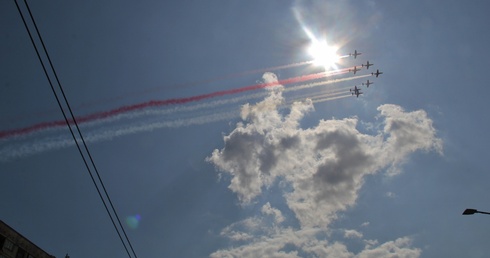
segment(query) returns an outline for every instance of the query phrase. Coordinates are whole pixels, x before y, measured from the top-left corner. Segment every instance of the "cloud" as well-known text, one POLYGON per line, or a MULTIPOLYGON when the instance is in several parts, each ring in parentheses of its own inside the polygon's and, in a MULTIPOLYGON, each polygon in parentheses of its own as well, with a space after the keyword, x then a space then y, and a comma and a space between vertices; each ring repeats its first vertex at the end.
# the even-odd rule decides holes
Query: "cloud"
MULTIPOLYGON (((360 132, 357 128, 359 122, 356 117, 340 119, 322 120, 315 126, 310 128, 302 128, 300 123, 304 116, 315 109, 311 100, 293 103, 288 114, 279 113, 279 107, 284 101, 281 87, 276 87, 264 100, 253 105, 247 104, 242 107, 241 115, 243 122, 238 123, 235 129, 224 137, 224 148, 214 150, 206 160, 214 165, 220 172, 230 175, 229 189, 236 194, 241 204, 250 206, 263 191, 278 182, 280 193, 284 198, 287 206, 299 223, 299 228, 281 228, 279 224, 285 220, 283 213, 268 203, 262 206, 262 216, 274 216, 275 224, 270 225, 271 232, 262 230, 259 242, 251 241, 240 247, 213 253, 214 257, 242 256, 297 257, 302 252, 319 256, 346 257, 354 257, 342 243, 330 243, 325 240, 318 240, 318 234, 328 232, 330 223, 336 219, 338 212, 344 211, 355 204, 366 176, 385 171, 390 175, 395 175, 400 172, 400 165, 408 159, 409 154, 419 150, 442 152, 442 142, 437 136, 431 120, 423 110, 407 112, 397 105, 383 105, 378 108, 381 130, 373 135, 360 132), (299 240, 298 234, 315 231, 309 240, 299 240)), ((388 256, 392 250, 408 255, 401 257, 417 257, 421 250, 410 248, 406 237, 371 248, 369 244, 357 257, 370 257, 374 253, 388 256)), ((230 239, 242 237, 236 230, 226 229, 236 235, 230 239)), ((347 237, 363 237, 353 231, 347 237)), ((263 79, 273 81, 275 77, 267 75, 263 79)))
POLYGON ((387 192, 386 195, 387 197, 392 198, 396 198, 396 194, 392 192, 387 192))
POLYGON ((273 216, 274 217, 274 221, 277 225, 278 224, 282 223, 285 219, 280 210, 273 208, 269 202, 266 203, 266 204, 262 206, 261 212, 264 214, 273 216))
POLYGON ((210 257, 298 257, 302 257, 306 254, 310 255, 314 255, 318 257, 352 257, 345 246, 339 243, 334 243, 330 244, 325 238, 325 234, 322 230, 316 229, 312 229, 294 230, 290 228, 285 228, 281 227, 270 231, 260 237, 253 238, 245 244, 240 246, 223 250, 219 250, 211 254, 210 257), (319 240, 319 238, 323 237, 323 240, 319 240))
POLYGON ((252 122, 247 124, 239 123, 233 132, 224 138, 225 146, 222 150, 214 150, 211 156, 206 159, 213 163, 219 169, 233 176, 232 181, 229 187, 233 192, 237 193, 240 200, 244 203, 250 203, 252 199, 260 194, 262 185, 270 185, 278 175, 276 173, 282 165, 277 162, 281 159, 278 145, 286 149, 294 147, 295 141, 295 135, 288 135, 288 128, 281 129, 282 125, 293 123, 284 120, 277 110, 278 106, 282 103, 283 99, 281 93, 273 91, 265 100, 254 105, 245 104, 242 108, 242 119, 252 122), (267 136, 272 136, 271 131, 274 131, 274 139, 267 136))
POLYGON ((402 237, 404 238, 399 238, 394 241, 390 241, 383 244, 375 247, 368 245, 366 247, 362 252, 355 256, 357 258, 369 258, 390 257, 402 257, 406 258, 415 257, 419 257, 421 253, 421 249, 411 247, 412 241, 409 237, 402 237))
POLYGON ((363 134, 356 129, 358 118, 347 118, 339 120, 323 120, 313 128, 302 129, 299 124, 303 116, 314 109, 311 101, 296 102, 291 106, 290 113, 284 116, 279 113, 278 108, 283 99, 280 91, 272 91, 266 99, 254 105, 247 104, 242 107, 242 118, 245 123, 238 123, 236 128, 224 138, 225 147, 220 150, 216 149, 207 160, 215 165, 219 170, 231 175, 230 189, 237 194, 240 201, 244 204, 249 204, 256 197, 260 195, 264 187, 269 187, 277 180, 283 180, 292 187, 292 191, 283 192, 288 206, 295 214, 302 226, 327 226, 336 216, 336 212, 344 210, 355 204, 358 191, 361 187, 365 176, 379 171, 383 168, 393 171, 398 170, 398 165, 404 161, 410 153, 419 150, 435 150, 442 153, 442 141, 436 137, 432 122, 424 111, 404 112, 401 107, 394 105, 383 105, 377 109, 381 112, 380 117, 384 118, 384 129, 376 135, 363 134))
MULTIPOLYGON (((317 228, 312 228, 295 230, 291 228, 279 227, 275 227, 274 230, 269 230, 259 237, 252 237, 240 238, 236 237, 232 240, 235 242, 241 241, 242 245, 216 251, 209 256, 214 258, 225 257, 275 257, 279 258, 302 257, 368 258, 372 257, 381 258, 403 257, 408 258, 414 257, 419 257, 421 253, 420 249, 412 247, 412 240, 407 237, 400 238, 380 244, 375 240, 367 240, 363 250, 356 254, 350 252, 345 244, 337 241, 327 241, 328 233, 321 229, 317 228)), ((249 224, 255 231, 259 226, 266 229, 266 225, 256 217, 233 224, 224 231, 233 231, 233 236, 241 236, 242 232, 238 232, 229 228, 241 227, 246 230, 242 225, 249 224), (254 225, 250 225, 251 220, 254 225)), ((362 234, 356 231, 351 231, 350 237, 362 237, 362 234)))
POLYGON ((363 234, 362 233, 355 230, 344 230, 344 237, 347 238, 362 238, 363 236, 363 234))
POLYGON ((432 124, 432 120, 428 118, 427 113, 421 110, 410 112, 406 112, 399 106, 391 104, 386 104, 379 107, 377 110, 380 111, 380 116, 384 118, 385 124, 383 131, 388 137, 384 146, 384 153, 388 154, 385 157, 391 166, 388 172, 391 176, 399 173, 398 165, 403 163, 409 154, 418 150, 423 150, 425 151, 434 150, 442 155, 443 145, 442 140, 436 137, 436 131, 432 124))

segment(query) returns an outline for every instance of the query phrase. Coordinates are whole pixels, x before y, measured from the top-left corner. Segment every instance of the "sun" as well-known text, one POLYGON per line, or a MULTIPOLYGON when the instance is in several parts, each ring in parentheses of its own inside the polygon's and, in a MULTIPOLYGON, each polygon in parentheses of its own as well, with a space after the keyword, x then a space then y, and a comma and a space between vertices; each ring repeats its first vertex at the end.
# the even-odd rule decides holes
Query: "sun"
POLYGON ((313 63, 316 65, 325 67, 325 70, 332 68, 336 69, 336 65, 340 58, 340 57, 337 53, 338 48, 333 46, 329 46, 326 41, 312 40, 311 44, 308 48, 308 53, 314 58, 313 63))

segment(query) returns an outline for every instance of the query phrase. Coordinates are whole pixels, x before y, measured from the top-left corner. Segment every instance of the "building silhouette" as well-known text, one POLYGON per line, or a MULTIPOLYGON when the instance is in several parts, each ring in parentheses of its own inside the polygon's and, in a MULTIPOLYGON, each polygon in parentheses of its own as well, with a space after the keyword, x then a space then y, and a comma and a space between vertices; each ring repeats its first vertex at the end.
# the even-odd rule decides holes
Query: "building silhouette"
POLYGON ((55 258, 55 256, 49 254, 43 250, 26 238, 2 221, 0 219, 0 258, 55 258))

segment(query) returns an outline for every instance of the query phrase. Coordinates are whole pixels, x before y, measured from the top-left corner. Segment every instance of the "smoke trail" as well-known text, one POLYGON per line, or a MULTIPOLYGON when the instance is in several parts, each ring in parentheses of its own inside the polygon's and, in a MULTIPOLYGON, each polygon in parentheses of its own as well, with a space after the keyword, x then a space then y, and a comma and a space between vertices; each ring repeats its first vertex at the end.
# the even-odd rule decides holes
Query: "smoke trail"
MULTIPOLYGON (((239 106, 234 110, 223 112, 222 108, 216 111, 210 110, 210 114, 194 116, 189 118, 161 121, 160 114, 169 112, 169 110, 155 110, 133 111, 130 113, 120 115, 129 118, 133 118, 145 115, 156 115, 157 122, 145 120, 121 126, 120 124, 109 127, 107 126, 97 130, 92 130, 85 134, 84 138, 87 143, 93 143, 101 141, 108 140, 118 137, 143 132, 147 132, 163 128, 177 128, 187 126, 204 124, 237 118, 240 116, 239 106)), ((56 136, 46 137, 39 141, 14 144, 0 148, 0 162, 5 162, 13 159, 27 156, 47 151, 69 147, 74 145, 75 143, 68 133, 65 132, 56 136)), ((339 90, 333 91, 310 97, 314 103, 344 98, 352 95, 347 95, 335 96, 343 93, 339 90)), ((255 96, 251 95, 235 98, 237 102, 241 100, 245 97, 258 97, 259 93, 255 96)), ((294 96, 289 103, 303 99, 294 96)), ((279 109, 288 108, 290 104, 286 105, 280 105, 279 109)), ((199 104, 188 108, 192 110, 198 109, 199 104)), ((105 122, 112 121, 113 117, 108 120, 104 120, 105 122)), ((77 142, 82 140, 77 137, 77 142)), ((214 103, 219 106, 218 102, 214 103)), ((263 93, 269 94, 267 91, 263 93)), ((340 90, 345 91, 345 89, 340 90)))
POLYGON ((293 101, 293 102, 298 100, 311 99, 324 97, 329 96, 337 95, 342 94, 344 94, 349 91, 347 90, 350 88, 346 87, 342 87, 344 88, 341 88, 324 92, 319 92, 321 93, 315 92, 310 92, 306 94, 294 96, 291 101, 293 101))
MULTIPOLYGON (((176 106, 172 108, 168 108, 164 109, 156 108, 153 109, 149 108, 123 113, 105 118, 91 121, 82 124, 81 126, 83 129, 109 123, 115 122, 119 120, 126 119, 133 119, 145 116, 159 116, 159 117, 167 115, 169 116, 179 114, 186 112, 190 112, 198 110, 208 110, 211 108, 237 103, 252 99, 259 99, 264 97, 268 95, 268 92, 261 92, 253 94, 248 94, 243 96, 231 98, 187 106, 176 106)), ((66 129, 64 127, 57 127, 53 128, 48 128, 44 130, 66 129)), ((2 140, 0 138, 0 143, 2 140)))
MULTIPOLYGON (((191 111, 224 105, 229 104, 238 103, 245 100, 262 98, 270 94, 267 92, 260 92, 258 93, 245 95, 243 96, 220 100, 198 104, 190 106, 177 106, 171 109, 164 110, 159 114, 166 114, 178 112, 191 111)), ((282 92, 291 92, 298 91, 304 89, 309 89, 336 83, 348 81, 362 78, 372 76, 370 75, 361 75, 338 79, 306 84, 287 87, 282 92)), ((325 93, 332 93, 337 92, 348 91, 350 87, 342 87, 344 88, 335 89, 325 93)), ((293 97, 296 99, 312 97, 311 93, 300 97, 293 97)))
MULTIPOLYGON (((251 70, 220 76, 215 77, 207 79, 184 83, 175 84, 169 87, 164 88, 180 88, 193 86, 215 82, 227 79, 238 78, 247 75, 275 71, 285 69, 298 67, 306 65, 313 64, 314 60, 298 62, 291 64, 276 66, 259 69, 251 70)), ((102 99, 89 102, 83 103, 74 107, 75 111, 86 107, 91 107, 132 97, 139 96, 150 93, 159 91, 163 89, 163 87, 154 87, 138 92, 134 92, 121 95, 115 97, 102 99)), ((55 112, 59 109, 52 109, 40 112, 36 112, 32 114, 18 116, 13 118, 2 119, 0 122, 10 120, 20 121, 27 118, 37 116, 44 115, 55 112)), ((337 57, 340 59, 350 57, 350 55, 343 55, 337 57)))
MULTIPOLYGON (((180 114, 184 112, 190 112, 200 110, 207 114, 205 115, 222 113, 223 106, 243 102, 250 99, 259 99, 265 97, 271 93, 268 92, 262 92, 254 94, 250 94, 238 97, 205 103, 189 106, 177 107, 170 109, 148 109, 126 113, 100 120, 87 123, 83 125, 84 129, 88 127, 106 123, 114 122, 121 119, 131 119, 140 118, 144 116, 156 116, 160 117, 163 115, 171 115, 180 114)), ((306 99, 306 98, 317 99, 346 93, 350 87, 344 87, 342 88, 333 90, 319 94, 310 93, 299 96, 293 96, 290 102, 306 99)), ((224 109, 228 110, 231 108, 227 107, 224 109)), ((194 116, 197 115, 190 113, 194 116)), ((227 116, 223 117, 227 119, 227 116)), ((238 108, 237 113, 238 115, 238 108)))
MULTIPOLYGON (((84 138, 87 143, 94 143, 111 139, 122 136, 144 132, 149 132, 157 129, 168 128, 177 128, 185 126, 198 125, 233 119, 238 118, 240 114, 239 110, 234 111, 220 112, 213 113, 209 115, 194 117, 186 119, 180 119, 168 121, 158 121, 150 123, 146 121, 132 124, 117 128, 104 128, 87 133, 84 138)), ((6 162, 14 159, 28 156, 43 152, 70 147, 74 145, 75 141, 67 133, 60 136, 50 137, 44 139, 40 141, 32 142, 27 142, 19 144, 10 145, 0 149, 0 162, 6 162)), ((319 102, 342 98, 337 96, 336 98, 326 98, 314 101, 315 102, 319 102)), ((280 107, 280 109, 288 107, 285 105, 280 107)), ((81 139, 77 137, 77 141, 81 142, 81 139)))
POLYGON ((313 103, 318 103, 328 101, 340 99, 344 98, 351 97, 351 95, 341 95, 343 96, 331 97, 316 99, 312 99, 313 103))
POLYGON ((337 83, 347 81, 358 79, 371 76, 372 75, 359 75, 357 76, 349 77, 325 81, 319 82, 290 87, 285 89, 286 92, 291 91, 297 91, 299 90, 312 88, 325 85, 337 83))
MULTIPOLYGON (((146 108, 189 103, 217 97, 245 92, 280 85, 295 83, 318 79, 340 74, 347 72, 349 68, 346 68, 330 72, 325 72, 312 74, 296 77, 286 79, 275 82, 257 84, 234 89, 226 90, 183 98, 176 98, 164 100, 154 100, 138 104, 130 105, 107 111, 96 113, 89 115, 76 118, 78 124, 106 118, 120 114, 146 108)), ((59 121, 45 122, 28 127, 17 129, 4 131, 0 131, 0 139, 19 135, 28 134, 40 130, 57 127, 64 127, 67 123, 63 120, 59 120, 59 121)), ((73 120, 69 119, 69 124, 74 124, 73 120)))
MULTIPOLYGON (((229 112, 216 113, 206 116, 202 116, 186 119, 180 119, 169 121, 164 121, 149 123, 139 123, 115 129, 111 128, 106 128, 88 133, 83 137, 87 143, 93 143, 135 133, 152 131, 156 129, 167 128, 176 128, 184 126, 197 125, 226 120, 238 117, 238 112, 229 111, 229 112)), ((27 156, 51 150, 69 147, 75 145, 75 142, 68 133, 60 136, 46 138, 40 141, 10 145, 0 149, 0 162, 5 162, 13 159, 27 156)), ((77 141, 81 142, 81 138, 77 137, 77 141)))
MULTIPOLYGON (((148 107, 157 107, 166 105, 165 101, 157 102, 151 101, 136 105, 123 107, 115 110, 94 114, 81 118, 77 118, 77 122, 85 127, 95 126, 100 124, 113 122, 121 119, 130 118, 134 118, 147 115, 166 115, 174 113, 204 109, 221 105, 235 103, 249 99, 260 98, 266 96, 268 92, 262 92, 254 94, 249 94, 244 96, 198 104, 191 106, 177 106, 163 110, 148 109, 148 107)), ((0 132, 0 142, 6 138, 19 137, 41 131, 48 131, 60 129, 64 129, 66 124, 64 121, 57 121, 38 124, 30 127, 9 131, 0 132)), ((363 78, 371 75, 360 75, 351 77, 325 81, 289 87, 284 90, 286 92, 302 90, 340 82, 363 78)), ((252 87, 260 87, 265 88, 271 85, 276 85, 304 81, 313 78, 321 77, 323 73, 309 75, 282 80, 277 82, 244 87, 237 89, 240 90, 252 87)), ((324 77, 345 73, 348 68, 327 73, 324 77)), ((223 92, 216 92, 220 94, 223 92)))
MULTIPOLYGON (((185 83, 181 83, 170 86, 164 88, 181 88, 199 85, 206 84, 223 80, 228 79, 238 78, 243 76, 248 75, 267 72, 280 70, 285 69, 298 67, 314 63, 312 61, 304 61, 290 64, 271 67, 240 72, 211 78, 202 80, 185 83)), ((109 99, 101 100, 94 102, 86 103, 78 107, 93 106, 94 104, 105 103, 109 101, 113 101, 120 100, 125 98, 137 96, 159 91, 163 87, 154 87, 147 90, 141 92, 135 93, 125 94, 125 95, 109 99)))
MULTIPOLYGON (((263 92, 197 104, 188 106, 189 105, 166 107, 175 104, 184 104, 214 97, 246 92, 258 89, 301 82, 318 79, 340 74, 348 73, 348 68, 330 72, 311 74, 272 82, 253 85, 230 90, 221 91, 192 97, 159 101, 151 101, 135 105, 127 106, 105 112, 96 113, 81 118, 77 118, 77 122, 81 123, 81 130, 103 124, 103 128, 84 133, 85 140, 90 143, 111 139, 115 137, 163 128, 174 128, 186 126, 203 124, 231 119, 239 117, 239 107, 234 106, 234 110, 226 107, 227 113, 222 106, 242 102, 249 99, 261 98, 269 94, 269 92, 263 92), (124 119, 132 119, 145 117, 144 122, 113 125, 108 124, 124 119), (171 116, 184 113, 189 112, 191 117, 185 118, 172 118, 171 116), (195 114, 195 110, 207 112, 205 114, 195 114), (164 118, 161 116, 169 116, 164 118)), ((64 148, 76 144, 66 132, 59 133, 55 136, 48 136, 54 130, 65 129, 65 122, 56 121, 34 125, 28 128, 18 129, 16 134, 11 132, 16 130, 0 132, 0 143, 10 144, 0 148, 0 161, 7 161, 12 159, 50 150, 64 148), (38 135, 42 137, 40 141, 30 142, 23 141, 12 144, 12 140, 20 138, 29 140, 38 135)), ((293 96, 289 103, 307 98, 311 99, 315 103, 344 98, 351 96, 350 94, 337 96, 348 88, 341 88, 318 94, 313 93, 300 96, 293 96)), ((282 92, 291 92, 366 77, 371 75, 359 75, 351 77, 299 85, 284 88, 282 92)), ((281 109, 289 106, 283 105, 281 109)))

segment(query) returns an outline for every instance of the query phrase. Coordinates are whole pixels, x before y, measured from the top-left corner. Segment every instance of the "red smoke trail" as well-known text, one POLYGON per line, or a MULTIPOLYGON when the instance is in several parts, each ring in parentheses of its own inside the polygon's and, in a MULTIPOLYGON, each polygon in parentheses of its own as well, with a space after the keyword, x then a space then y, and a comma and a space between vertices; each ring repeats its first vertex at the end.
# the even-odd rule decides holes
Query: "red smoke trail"
MULTIPOLYGON (((247 75, 266 72, 274 71, 278 70, 292 68, 312 64, 314 61, 305 61, 301 62, 298 62, 285 65, 276 66, 247 71, 239 72, 221 76, 218 76, 207 79, 184 83, 179 83, 165 88, 182 88, 205 84, 206 84, 227 79, 238 78, 247 75)), ((159 91, 163 89, 162 87, 152 87, 142 91, 129 93, 113 97, 92 101, 81 104, 73 108, 76 110, 87 107, 91 107, 96 105, 105 104, 119 100, 151 93, 159 91)), ((26 115, 20 117, 10 118, 6 120, 10 121, 17 121, 24 120, 29 117, 42 116, 57 111, 57 109, 51 109, 51 110, 36 112, 32 114, 26 115)))
MULTIPOLYGON (((271 67, 259 69, 240 72, 211 78, 207 79, 184 83, 173 84, 175 85, 166 88, 184 88, 199 85, 220 81, 227 79, 238 78, 247 75, 267 72, 296 67, 307 65, 313 63, 313 61, 305 61, 284 65, 271 67)), ((126 94, 108 99, 94 101, 80 105, 78 108, 82 107, 91 106, 102 103, 106 103, 109 101, 114 101, 119 100, 130 97, 138 96, 159 91, 162 90, 162 87, 154 87, 143 91, 126 94)))
MULTIPOLYGON (((107 111, 96 113, 81 117, 76 118, 77 123, 81 124, 87 122, 106 118, 123 113, 151 107, 156 107, 170 105, 182 104, 199 101, 211 98, 234 94, 280 85, 302 82, 317 79, 348 72, 348 68, 339 70, 326 73, 327 72, 318 73, 296 77, 286 79, 275 82, 258 84, 235 89, 219 91, 211 93, 182 98, 176 98, 164 100, 154 100, 138 104, 130 105, 107 111)), ((28 127, 0 132, 0 139, 16 136, 28 134, 39 130, 64 126, 67 124, 64 120, 58 120, 60 121, 46 122, 33 125, 28 127)), ((73 125, 74 121, 69 118, 69 124, 73 125)))

